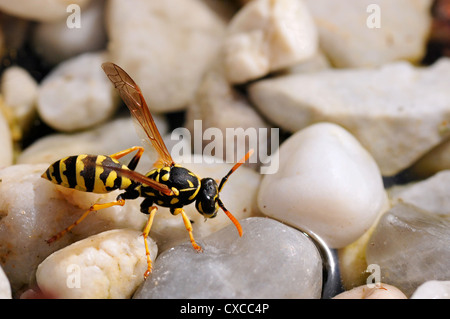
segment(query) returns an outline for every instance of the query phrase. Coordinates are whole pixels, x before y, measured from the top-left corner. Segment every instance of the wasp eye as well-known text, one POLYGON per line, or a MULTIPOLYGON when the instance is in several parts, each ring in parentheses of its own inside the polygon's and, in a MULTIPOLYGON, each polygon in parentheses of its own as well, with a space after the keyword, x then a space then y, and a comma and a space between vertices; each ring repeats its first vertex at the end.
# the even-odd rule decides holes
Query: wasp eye
POLYGON ((212 218, 216 216, 219 207, 218 204, 218 186, 216 182, 211 178, 205 178, 201 180, 201 187, 195 204, 198 211, 207 218, 212 218))

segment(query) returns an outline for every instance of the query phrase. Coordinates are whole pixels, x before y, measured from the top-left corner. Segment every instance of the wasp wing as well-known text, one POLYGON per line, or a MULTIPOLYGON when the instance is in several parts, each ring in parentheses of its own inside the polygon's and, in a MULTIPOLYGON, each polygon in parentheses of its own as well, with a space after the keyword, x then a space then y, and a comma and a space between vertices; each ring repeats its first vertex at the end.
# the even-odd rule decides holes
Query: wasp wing
POLYGON ((151 143, 158 153, 161 161, 164 166, 172 166, 174 162, 158 130, 154 120, 142 94, 141 90, 131 77, 121 68, 115 64, 110 62, 102 63, 102 67, 107 76, 118 91, 120 96, 129 109, 134 118, 136 119, 145 132, 151 143))
POLYGON ((165 194, 166 195, 171 196, 175 193, 166 185, 158 182, 144 175, 132 170, 118 166, 118 165, 102 163, 103 164, 96 164, 101 168, 110 170, 116 172, 118 176, 127 178, 133 181, 152 188, 165 194))

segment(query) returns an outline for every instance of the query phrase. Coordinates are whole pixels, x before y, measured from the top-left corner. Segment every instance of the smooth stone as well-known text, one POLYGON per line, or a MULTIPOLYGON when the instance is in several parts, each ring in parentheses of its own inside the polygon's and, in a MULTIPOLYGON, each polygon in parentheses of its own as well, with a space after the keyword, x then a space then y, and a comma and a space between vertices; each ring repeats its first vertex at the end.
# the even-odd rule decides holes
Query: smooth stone
POLYGON ((407 0, 392 1, 388 0, 355 0, 340 2, 332 0, 306 0, 307 5, 318 29, 320 46, 335 66, 345 68, 350 68, 372 66, 378 66, 398 60, 407 60, 415 62, 419 62, 426 52, 426 45, 432 21, 431 12, 432 0, 411 1, 407 0))
POLYGON ((273 71, 292 66, 311 57, 316 53, 318 45, 318 35, 315 25, 307 7, 302 0, 280 0, 276 1, 266 0, 256 0, 247 4, 233 17, 228 26, 227 33, 223 46, 224 64, 227 78, 230 83, 244 83, 264 76, 273 71))
MULTIPOLYGON (((38 267, 36 274, 36 279, 39 289, 45 294, 54 296, 60 299, 121 299, 130 298, 136 289, 144 280, 144 274, 147 269, 147 262, 143 237, 141 231, 129 229, 107 231, 81 240, 55 252, 46 258, 38 267)), ((150 237, 148 241, 151 259, 155 260, 157 253, 157 246, 150 237)))
POLYGON ((403 292, 394 286, 383 283, 379 283, 374 287, 368 287, 367 285, 363 285, 341 293, 332 299, 408 299, 403 292))
POLYGON ((198 0, 181 0, 159 1, 136 0, 130 1, 113 0, 108 2, 106 13, 106 24, 109 40, 108 49, 112 61, 121 66, 135 81, 140 87, 147 102, 151 107, 152 112, 166 112, 184 110, 190 101, 201 78, 218 51, 225 32, 225 23, 219 15, 203 2, 198 0))
POLYGON ((258 206, 264 214, 296 226, 307 231, 311 231, 320 237, 332 248, 341 248, 355 241, 367 231, 381 212, 386 208, 387 198, 379 169, 371 156, 352 135, 340 126, 330 123, 319 123, 310 126, 294 134, 282 143, 278 151, 272 156, 279 159, 279 170, 274 174, 264 176, 258 194, 258 206))
POLYGON ((41 178, 49 164, 23 164, 10 166, 0 170, 0 256, 2 256, 2 266, 10 281, 12 290, 14 295, 33 284, 36 267, 51 253, 76 241, 106 230, 117 228, 129 228, 142 230, 147 220, 146 216, 139 211, 140 200, 128 201, 124 207, 116 206, 104 209, 97 213, 92 213, 82 222, 61 238, 50 245, 45 241, 71 224, 94 203, 110 202, 115 200, 120 191, 116 191, 105 195, 101 194, 87 193, 61 187, 41 178))
POLYGON ((13 139, 8 120, 4 115, 2 109, 6 108, 3 101, 3 97, 0 95, 0 146, 2 150, 0 153, 0 168, 8 166, 13 163, 13 139))
POLYGON ((203 247, 203 253, 196 253, 189 242, 175 247, 159 255, 156 261, 152 274, 138 290, 133 298, 140 299, 163 298, 227 298, 320 298, 322 283, 322 261, 319 253, 313 242, 302 233, 279 222, 266 218, 249 218, 242 221, 244 232, 243 237, 239 237, 232 225, 205 238, 199 242, 203 247))
POLYGON ((86 52, 98 51, 106 48, 107 39, 106 38, 106 31, 104 27, 104 0, 94 0, 81 10, 81 24, 79 28, 69 28, 66 19, 60 20, 53 22, 43 22, 36 25, 33 30, 32 34, 31 43, 34 51, 38 53, 41 58, 51 65, 55 65, 65 60, 86 52))
POLYGON ((109 59, 105 52, 92 52, 88 53, 84 53, 61 63, 56 67, 44 78, 39 87, 38 95, 37 108, 39 115, 46 124, 59 131, 70 132, 89 128, 99 124, 110 118, 116 110, 118 100, 115 97, 114 87, 109 80, 101 68, 101 64, 109 59))
POLYGON ((81 10, 91 1, 89 0, 74 0, 69 2, 65 0, 48 0, 44 1, 24 0, 17 0, 13 1, 7 0, 0 0, 0 10, 5 12, 11 15, 26 19, 37 21, 47 21, 66 20, 73 11, 67 11, 70 4, 79 6, 81 10))
POLYGON ((340 125, 349 130, 372 155, 377 162, 383 175, 388 176, 394 175, 408 167, 427 152, 447 138, 450 132, 441 129, 450 117, 450 94, 447 85, 450 81, 450 58, 442 58, 430 67, 415 67, 405 62, 391 63, 380 68, 364 69, 332 70, 315 73, 297 74, 259 81, 249 87, 250 98, 264 115, 282 128, 295 132, 312 123, 320 121, 329 121, 340 125))
POLYGON ((450 215, 450 199, 448 195, 448 190, 450 186, 450 170, 445 170, 440 172, 439 172, 425 180, 411 183, 406 185, 397 185, 389 189, 388 192, 392 205, 395 205, 399 203, 405 203, 413 205, 428 212, 443 215, 450 215))
POLYGON ((12 296, 10 284, 8 279, 1 266, 0 267, 0 299, 12 299, 12 296))
POLYGON ((410 299, 450 299, 450 281, 445 281, 431 280, 422 284, 415 290, 410 299))
POLYGON ((408 297, 423 283, 430 280, 447 280, 450 276, 450 249, 448 243, 450 239, 450 219, 446 216, 433 214, 408 204, 398 204, 382 216, 367 246, 366 253, 367 263, 379 265, 381 273, 381 282, 390 284, 395 286, 405 293, 408 297))
POLYGON ((11 66, 4 70, 1 76, 1 83, 0 90, 3 97, 4 106, 10 111, 14 124, 17 128, 17 139, 21 139, 22 133, 28 129, 36 115, 36 105, 38 90, 38 86, 37 82, 30 74, 27 70, 19 66, 11 66))

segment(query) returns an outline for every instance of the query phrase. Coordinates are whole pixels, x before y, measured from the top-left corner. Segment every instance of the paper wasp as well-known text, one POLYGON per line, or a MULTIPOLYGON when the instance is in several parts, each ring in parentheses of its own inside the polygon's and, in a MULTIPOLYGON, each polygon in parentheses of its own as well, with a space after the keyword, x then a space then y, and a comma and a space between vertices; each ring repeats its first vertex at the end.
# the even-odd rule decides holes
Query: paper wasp
POLYGON ((51 238, 47 242, 51 243, 59 238, 78 224, 91 212, 117 205, 123 206, 126 200, 144 197, 140 210, 149 217, 143 231, 148 267, 144 275, 145 279, 150 273, 152 268, 147 239, 155 215, 157 211, 157 205, 170 208, 170 212, 175 215, 181 215, 192 245, 197 252, 203 250, 194 240, 191 223, 182 206, 195 202, 196 210, 206 218, 211 218, 215 217, 220 207, 235 225, 241 237, 242 229, 238 221, 225 207, 219 197, 220 192, 231 174, 251 156, 252 150, 245 155, 241 160, 232 167, 219 184, 212 178, 201 178, 189 170, 175 163, 165 145, 146 103, 139 87, 125 71, 115 64, 109 62, 102 64, 103 70, 114 85, 122 99, 145 132, 152 145, 158 153, 159 159, 155 164, 155 168, 145 175, 138 173, 135 169, 145 148, 136 146, 111 155, 78 155, 66 157, 55 162, 44 173, 42 177, 56 184, 86 192, 101 193, 107 193, 117 189, 124 190, 113 202, 92 205, 78 220, 51 238), (136 153, 127 166, 120 163, 117 159, 136 151, 136 153))

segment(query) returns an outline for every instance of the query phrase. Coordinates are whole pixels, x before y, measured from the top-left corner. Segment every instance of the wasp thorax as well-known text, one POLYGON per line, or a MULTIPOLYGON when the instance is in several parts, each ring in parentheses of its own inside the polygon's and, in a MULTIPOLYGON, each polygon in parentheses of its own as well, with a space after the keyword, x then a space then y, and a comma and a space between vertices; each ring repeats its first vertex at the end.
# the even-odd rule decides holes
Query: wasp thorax
POLYGON ((207 218, 212 218, 216 216, 219 207, 218 203, 219 195, 218 186, 215 180, 211 178, 203 178, 201 181, 201 185, 200 190, 197 196, 196 202, 195 204, 198 211, 207 218))

